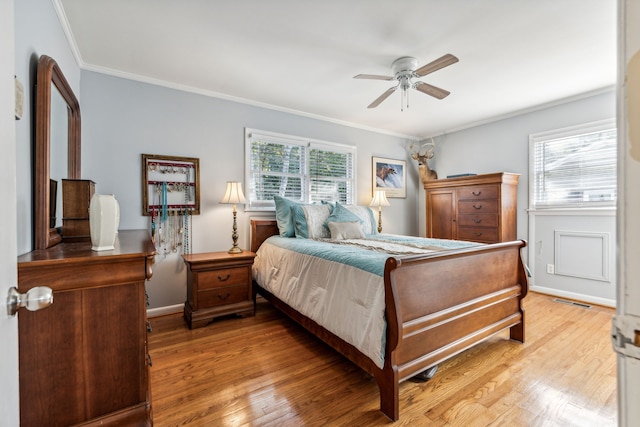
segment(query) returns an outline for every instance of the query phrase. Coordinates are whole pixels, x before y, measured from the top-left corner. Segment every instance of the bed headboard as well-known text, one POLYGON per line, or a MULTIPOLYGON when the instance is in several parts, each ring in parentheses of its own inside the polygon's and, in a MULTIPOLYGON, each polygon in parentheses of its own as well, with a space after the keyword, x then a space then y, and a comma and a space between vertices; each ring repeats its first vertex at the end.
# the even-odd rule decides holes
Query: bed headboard
POLYGON ((251 224, 251 239, 250 250, 255 253, 262 243, 269 237, 273 235, 278 235, 279 233, 276 220, 274 219, 258 219, 254 218, 250 220, 251 224))

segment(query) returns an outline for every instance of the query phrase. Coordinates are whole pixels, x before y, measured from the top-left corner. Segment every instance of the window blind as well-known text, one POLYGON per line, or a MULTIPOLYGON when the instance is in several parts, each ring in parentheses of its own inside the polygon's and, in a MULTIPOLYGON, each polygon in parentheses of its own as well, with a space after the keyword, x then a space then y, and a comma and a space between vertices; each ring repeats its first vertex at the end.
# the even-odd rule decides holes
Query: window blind
POLYGON ((606 126, 600 126, 595 131, 588 126, 574 129, 573 132, 559 132, 559 136, 549 133, 532 139, 533 147, 533 208, 585 207, 616 206, 616 170, 617 142, 615 124, 610 124, 606 126))
POLYGON ((303 203, 326 201, 339 201, 346 204, 354 204, 355 196, 354 162, 355 154, 355 147, 316 141, 284 135, 279 135, 247 130, 246 135, 247 169, 247 209, 258 210, 272 210, 275 206, 273 200, 274 194, 303 203))

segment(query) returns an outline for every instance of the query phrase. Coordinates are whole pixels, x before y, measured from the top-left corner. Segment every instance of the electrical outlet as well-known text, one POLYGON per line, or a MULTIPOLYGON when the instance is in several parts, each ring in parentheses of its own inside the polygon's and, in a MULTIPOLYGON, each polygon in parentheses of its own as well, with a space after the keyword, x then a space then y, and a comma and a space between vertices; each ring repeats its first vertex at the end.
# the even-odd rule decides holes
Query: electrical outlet
POLYGON ((554 265, 552 264, 547 264, 547 273, 550 274, 554 274, 554 265))

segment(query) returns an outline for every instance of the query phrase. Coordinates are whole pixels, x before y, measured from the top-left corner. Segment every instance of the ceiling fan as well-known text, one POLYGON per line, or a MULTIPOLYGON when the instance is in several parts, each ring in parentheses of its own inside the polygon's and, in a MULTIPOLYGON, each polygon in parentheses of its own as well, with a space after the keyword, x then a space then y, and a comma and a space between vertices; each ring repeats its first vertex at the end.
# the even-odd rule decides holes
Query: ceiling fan
POLYGON ((392 63, 391 68, 394 75, 390 76, 366 74, 359 74, 353 77, 359 79, 364 79, 385 80, 390 81, 397 80, 399 84, 390 88, 371 103, 367 108, 375 108, 399 88, 402 90, 401 107, 403 111, 404 99, 407 98, 406 106, 409 107, 408 100, 408 89, 412 88, 439 99, 443 99, 451 93, 445 90, 420 81, 412 81, 413 78, 419 78, 445 67, 453 64, 459 61, 457 57, 451 54, 445 54, 445 55, 419 68, 417 59, 412 57, 402 57, 397 59, 392 63))

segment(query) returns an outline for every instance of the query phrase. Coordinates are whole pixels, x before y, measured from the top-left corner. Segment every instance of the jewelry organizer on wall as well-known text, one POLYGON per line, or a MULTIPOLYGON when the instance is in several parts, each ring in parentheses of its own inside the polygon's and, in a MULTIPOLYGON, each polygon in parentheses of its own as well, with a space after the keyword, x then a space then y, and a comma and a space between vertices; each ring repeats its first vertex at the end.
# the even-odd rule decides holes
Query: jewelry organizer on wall
POLYGON ((159 252, 169 253, 174 252, 190 253, 191 216, 200 214, 199 163, 199 159, 195 158, 146 154, 142 154, 142 171, 143 215, 150 216, 150 225, 152 238, 159 252))

